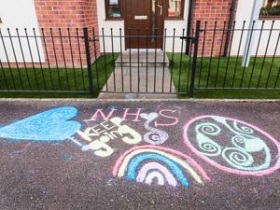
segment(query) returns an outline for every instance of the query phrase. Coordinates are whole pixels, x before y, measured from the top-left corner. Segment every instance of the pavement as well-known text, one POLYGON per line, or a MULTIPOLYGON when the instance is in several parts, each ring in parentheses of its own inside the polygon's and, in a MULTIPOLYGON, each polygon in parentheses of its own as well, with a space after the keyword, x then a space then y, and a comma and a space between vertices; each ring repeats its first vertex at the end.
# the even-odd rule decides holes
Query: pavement
POLYGON ((87 100, 80 99, 55 100, 6 99, 0 101, 0 174, 0 209, 80 209, 225 209, 267 209, 272 210, 280 209, 280 121, 280 101, 248 101, 204 100, 87 100))
POLYGON ((166 54, 161 51, 154 52, 154 50, 150 51, 142 50, 141 52, 135 51, 127 51, 120 54, 116 61, 114 70, 107 81, 98 97, 100 99, 154 99, 156 94, 156 98, 165 99, 176 99, 177 97, 176 91, 171 74, 169 68, 169 60, 166 54))

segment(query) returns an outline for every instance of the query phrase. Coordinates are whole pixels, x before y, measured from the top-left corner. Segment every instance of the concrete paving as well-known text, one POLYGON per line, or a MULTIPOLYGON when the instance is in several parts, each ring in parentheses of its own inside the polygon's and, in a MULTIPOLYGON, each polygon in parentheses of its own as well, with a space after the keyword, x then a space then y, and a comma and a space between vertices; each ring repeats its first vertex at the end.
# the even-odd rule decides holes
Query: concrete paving
POLYGON ((0 169, 1 209, 9 210, 22 209, 122 209, 177 209, 264 209, 275 210, 280 208, 280 121, 280 101, 207 101, 193 100, 143 101, 123 100, 115 101, 71 99, 67 100, 0 100, 0 169))
POLYGON ((116 61, 115 68, 113 72, 110 76, 98 97, 100 99, 131 99, 140 98, 145 99, 149 98, 154 99, 154 98, 161 99, 171 99, 177 98, 175 86, 174 86, 168 66, 169 66, 169 61, 167 56, 162 51, 152 52, 141 51, 140 53, 134 51, 132 52, 125 52, 118 57, 116 61))

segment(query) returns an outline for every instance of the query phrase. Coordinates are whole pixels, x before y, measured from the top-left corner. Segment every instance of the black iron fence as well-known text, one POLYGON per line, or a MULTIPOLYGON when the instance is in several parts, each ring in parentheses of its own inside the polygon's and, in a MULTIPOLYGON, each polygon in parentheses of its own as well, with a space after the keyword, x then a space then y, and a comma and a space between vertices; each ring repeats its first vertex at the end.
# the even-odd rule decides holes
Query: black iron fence
POLYGON ((280 31, 280 22, 270 21, 261 21, 250 23, 244 22, 235 22, 230 29, 225 21, 222 26, 216 22, 212 25, 207 22, 202 23, 198 22, 196 37, 199 41, 198 46, 198 53, 196 69, 193 73, 193 88, 191 92, 198 90, 270 90, 280 90, 279 78, 280 70, 280 49, 279 45, 280 31), (227 48, 226 41, 227 34, 229 36, 228 40, 231 44, 227 48))
POLYGON ((5 93, 33 92, 44 93, 74 93, 89 94, 96 97, 101 93, 134 93, 179 94, 194 97, 197 90, 245 90, 249 89, 280 90, 279 76, 280 56, 279 42, 280 34, 280 23, 272 21, 263 22, 243 23, 236 22, 229 28, 227 23, 206 23, 197 22, 194 37, 186 37, 186 30, 164 30, 162 36, 155 36, 156 33, 149 34, 148 30, 144 33, 129 35, 123 30, 103 29, 98 32, 92 29, 44 29, 38 30, 0 29, 0 92, 5 93), (186 55, 186 46, 188 46, 189 51, 186 55))
POLYGON ((0 30, 0 92, 28 92, 51 93, 63 93, 67 92, 74 93, 87 93, 90 81, 89 74, 86 67, 85 52, 84 31, 77 30, 45 29, 38 31, 34 29, 30 30, 26 29, 22 30, 17 29, 13 30, 9 29, 5 30, 0 30))

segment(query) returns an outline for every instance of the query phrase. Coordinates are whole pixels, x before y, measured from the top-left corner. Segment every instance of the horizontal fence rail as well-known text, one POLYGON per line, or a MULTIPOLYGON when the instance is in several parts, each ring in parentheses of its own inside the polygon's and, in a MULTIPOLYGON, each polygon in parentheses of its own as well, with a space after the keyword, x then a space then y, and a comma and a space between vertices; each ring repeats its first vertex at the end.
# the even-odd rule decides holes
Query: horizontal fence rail
POLYGON ((280 30, 280 22, 270 21, 254 21, 251 25, 244 21, 242 22, 234 22, 230 29, 227 22, 210 24, 207 22, 199 23, 198 31, 200 36, 198 46, 198 53, 194 84, 194 90, 276 90, 280 90, 279 73, 280 75, 280 50, 279 46, 280 30), (230 45, 226 49, 226 39, 228 39, 230 45))

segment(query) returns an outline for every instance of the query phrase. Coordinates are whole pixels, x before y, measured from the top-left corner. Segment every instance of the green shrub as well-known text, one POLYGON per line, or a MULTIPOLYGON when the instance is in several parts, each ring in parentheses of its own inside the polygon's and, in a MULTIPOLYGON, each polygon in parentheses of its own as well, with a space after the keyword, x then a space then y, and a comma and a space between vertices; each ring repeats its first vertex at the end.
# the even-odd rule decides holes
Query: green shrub
POLYGON ((262 7, 260 11, 260 15, 265 16, 269 15, 268 14, 268 9, 266 7, 262 7))
POLYGON ((277 5, 273 7, 268 11, 269 16, 270 15, 275 16, 279 15, 280 17, 280 5, 277 5))

